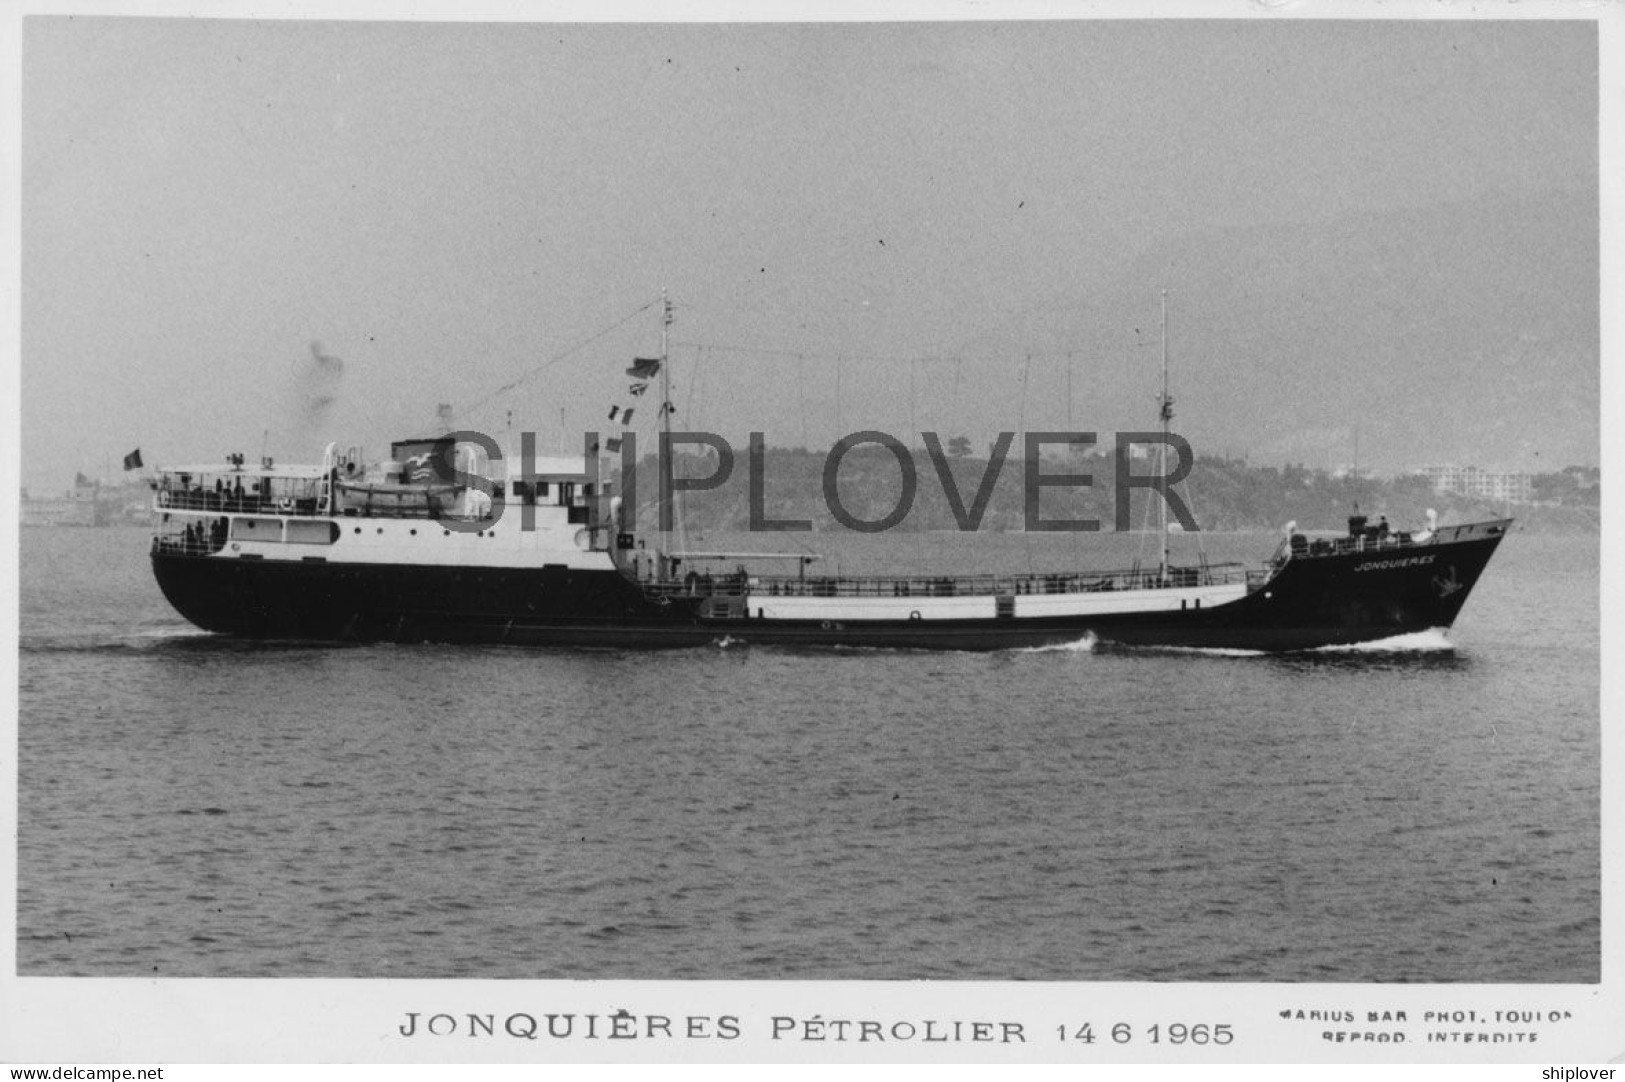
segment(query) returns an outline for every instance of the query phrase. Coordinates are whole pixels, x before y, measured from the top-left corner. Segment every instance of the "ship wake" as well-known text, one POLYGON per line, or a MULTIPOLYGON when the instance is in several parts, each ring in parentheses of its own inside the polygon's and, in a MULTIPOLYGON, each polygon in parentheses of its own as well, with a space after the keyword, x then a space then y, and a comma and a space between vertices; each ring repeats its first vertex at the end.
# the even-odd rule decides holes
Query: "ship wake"
POLYGON ((1152 644, 1136 645, 1114 644, 1115 649, 1138 653, 1160 653, 1187 654, 1214 657, 1266 657, 1271 655, 1269 651, 1230 647, 1208 647, 1152 644))
POLYGON ((149 629, 132 638, 133 642, 158 642, 213 637, 216 633, 195 627, 169 627, 149 629))
POLYGON ((1028 647, 1013 648, 1010 652, 1021 654, 1082 653, 1088 654, 1096 652, 1100 642, 1094 632, 1086 632, 1081 638, 1074 640, 1028 647))
POLYGON ((1307 652, 1344 654, 1349 653, 1423 653, 1454 652, 1455 646, 1449 639, 1445 628, 1437 627, 1424 630, 1361 643, 1323 646, 1307 652))
POLYGON ((1359 643, 1326 645, 1282 652, 1244 648, 1164 645, 1144 645, 1112 647, 1144 653, 1172 653, 1214 657, 1251 658, 1297 656, 1424 655, 1454 654, 1456 648, 1447 635, 1447 629, 1439 627, 1359 643))

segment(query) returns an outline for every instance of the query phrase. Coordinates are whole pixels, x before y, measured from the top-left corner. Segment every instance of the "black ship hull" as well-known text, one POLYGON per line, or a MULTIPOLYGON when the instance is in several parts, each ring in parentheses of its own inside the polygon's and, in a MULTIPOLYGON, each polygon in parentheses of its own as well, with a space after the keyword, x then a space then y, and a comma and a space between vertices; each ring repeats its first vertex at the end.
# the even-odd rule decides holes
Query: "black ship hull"
POLYGON ((753 617, 749 601, 720 616, 702 598, 652 596, 616 571, 544 566, 540 568, 461 567, 269 560, 153 553, 154 572, 167 599, 184 617, 205 630, 250 638, 414 643, 430 642, 634 648, 690 647, 719 641, 806 646, 989 650, 1062 644, 1087 639, 1123 645, 1288 651, 1374 641, 1452 625, 1504 533, 1493 527, 1468 538, 1413 548, 1363 550, 1287 561, 1243 597, 1207 608, 966 619, 786 619, 753 617))

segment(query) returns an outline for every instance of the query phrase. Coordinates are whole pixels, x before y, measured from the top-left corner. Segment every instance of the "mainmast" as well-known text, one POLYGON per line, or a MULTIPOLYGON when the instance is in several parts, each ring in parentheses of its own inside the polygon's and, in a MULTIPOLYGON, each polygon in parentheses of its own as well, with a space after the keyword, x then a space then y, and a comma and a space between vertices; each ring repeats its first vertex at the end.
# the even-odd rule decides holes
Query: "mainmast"
MULTIPOLYGON (((1167 476, 1166 462, 1170 431, 1170 423, 1173 416, 1172 399, 1169 394, 1168 373, 1167 290, 1161 290, 1162 386, 1159 408, 1163 439, 1159 447, 1159 473, 1165 480, 1167 476)), ((1168 495, 1165 488, 1160 503, 1161 556, 1159 568, 1159 579, 1165 582, 1168 576, 1169 556, 1168 495)))

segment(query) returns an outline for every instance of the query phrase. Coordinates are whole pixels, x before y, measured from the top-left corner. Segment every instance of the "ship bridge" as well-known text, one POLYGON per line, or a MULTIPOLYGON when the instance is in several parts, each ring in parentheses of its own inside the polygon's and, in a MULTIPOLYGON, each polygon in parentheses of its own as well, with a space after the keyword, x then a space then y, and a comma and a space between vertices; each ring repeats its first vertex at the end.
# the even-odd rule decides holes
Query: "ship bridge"
MULTIPOLYGON (((621 512, 612 481, 597 481, 590 459, 564 456, 535 458, 528 466, 515 456, 491 461, 479 445, 439 437, 394 442, 389 459, 368 464, 358 446, 342 450, 330 443, 319 465, 279 464, 267 457, 253 464, 240 454, 228 455, 223 463, 159 468, 151 478, 156 516, 155 553, 208 556, 228 547, 235 554, 311 559, 310 551, 280 546, 332 545, 346 534, 361 534, 359 519, 375 524, 365 532, 380 541, 419 537, 423 519, 443 526, 422 536, 470 532, 482 539, 498 537, 497 522, 509 517, 514 525, 501 533, 542 533, 520 548, 548 547, 582 553, 631 548, 631 542, 617 532, 621 512)), ((415 548, 406 559, 419 560, 426 554, 415 548)))

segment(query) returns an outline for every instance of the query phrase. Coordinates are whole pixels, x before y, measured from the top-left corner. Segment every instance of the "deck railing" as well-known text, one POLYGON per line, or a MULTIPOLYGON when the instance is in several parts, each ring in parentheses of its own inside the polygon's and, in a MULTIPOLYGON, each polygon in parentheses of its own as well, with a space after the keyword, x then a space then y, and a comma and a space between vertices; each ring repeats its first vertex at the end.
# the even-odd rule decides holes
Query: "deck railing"
POLYGON ((1008 575, 912 576, 795 576, 692 573, 678 580, 642 583, 643 590, 652 597, 906 597, 929 598, 1011 595, 1047 595, 1197 587, 1216 585, 1257 585, 1269 576, 1267 571, 1247 568, 1237 562, 1193 567, 1169 567, 1165 575, 1154 568, 1103 572, 1008 575))
MULTIPOLYGON (((341 499, 337 509, 330 511, 323 507, 325 500, 317 497, 264 497, 250 494, 220 493, 202 489, 160 489, 156 501, 156 510, 161 513, 172 512, 232 513, 289 517, 347 517, 401 519, 475 521, 485 517, 479 514, 455 512, 451 500, 431 495, 421 502, 392 501, 388 496, 376 497, 376 502, 351 498, 341 499)), ((590 508, 582 501, 566 507, 569 523, 579 525, 589 524, 590 508)), ((520 515, 520 503, 509 499, 504 506, 503 514, 520 515)), ((537 510, 559 506, 551 504, 537 504, 537 510)))
POLYGON ((151 552, 157 555, 207 556, 221 550, 224 545, 224 538, 215 539, 205 535, 201 537, 171 536, 156 536, 152 539, 151 552))
POLYGON ((195 511, 221 513, 271 514, 300 517, 313 517, 327 512, 319 510, 320 501, 314 497, 280 499, 246 494, 239 496, 234 493, 220 493, 199 489, 186 490, 160 489, 157 498, 158 511, 195 511))
POLYGON ((1431 539, 1419 543, 1408 533, 1391 533, 1384 535, 1342 536, 1327 538, 1304 538, 1303 547, 1290 549, 1290 554, 1297 557, 1336 555, 1414 547, 1431 543, 1431 539))
POLYGON ((1274 562, 1278 564, 1288 558, 1308 558, 1365 553, 1385 552, 1400 549, 1426 548, 1436 545, 1504 533, 1511 520, 1495 520, 1454 526, 1439 527, 1432 531, 1380 533, 1371 528, 1359 535, 1311 538, 1298 534, 1283 541, 1274 562))
MULTIPOLYGON (((278 499, 249 496, 226 496, 208 492, 189 493, 169 492, 166 499, 159 499, 156 509, 159 513, 176 512, 199 512, 211 514, 243 514, 292 518, 343 518, 478 521, 485 516, 455 513, 440 500, 431 505, 387 507, 352 504, 330 512, 321 507, 321 501, 316 498, 278 499)), ((516 507, 511 513, 518 515, 516 507)))

